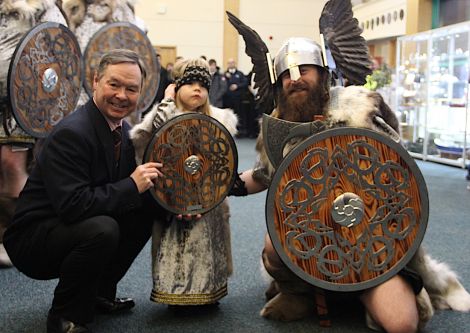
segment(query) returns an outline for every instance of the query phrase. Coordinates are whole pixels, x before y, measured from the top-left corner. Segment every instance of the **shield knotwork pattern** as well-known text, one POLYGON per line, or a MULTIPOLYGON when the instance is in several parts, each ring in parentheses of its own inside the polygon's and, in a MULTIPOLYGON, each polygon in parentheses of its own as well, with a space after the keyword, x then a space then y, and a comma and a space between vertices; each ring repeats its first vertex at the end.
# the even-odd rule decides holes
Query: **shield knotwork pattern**
POLYGON ((234 182, 237 169, 238 157, 235 142, 226 128, 214 118, 199 113, 187 113, 176 117, 165 123, 154 135, 146 150, 143 162, 163 162, 162 170, 164 177, 158 177, 154 188, 150 190, 157 202, 172 213, 179 214, 192 214, 205 213, 218 205, 226 197, 234 182))
POLYGON ((93 77, 103 54, 113 49, 127 49, 135 51, 142 59, 146 67, 147 75, 142 88, 142 94, 137 109, 138 112, 146 111, 153 103, 155 99, 159 83, 160 65, 157 58, 156 53, 148 37, 136 26, 127 22, 117 22, 106 25, 96 32, 90 40, 84 53, 84 62, 85 76, 84 87, 88 95, 91 97, 93 92, 93 77))
POLYGON ((58 23, 50 22, 45 22, 34 27, 23 37, 16 49, 9 67, 8 82, 8 89, 9 99, 13 115, 21 128, 30 135, 40 138, 46 136, 58 122, 74 110, 78 101, 82 81, 81 54, 79 45, 73 33, 66 27, 58 23))
POLYGON ((351 128, 337 128, 324 131, 307 139, 288 154, 276 172, 268 192, 266 212, 268 231, 275 249, 287 266, 297 275, 311 284, 326 289, 340 291, 352 291, 370 288, 392 277, 409 262, 423 239, 427 224, 429 206, 426 186, 422 175, 415 162, 401 145, 379 133, 367 129, 351 128))

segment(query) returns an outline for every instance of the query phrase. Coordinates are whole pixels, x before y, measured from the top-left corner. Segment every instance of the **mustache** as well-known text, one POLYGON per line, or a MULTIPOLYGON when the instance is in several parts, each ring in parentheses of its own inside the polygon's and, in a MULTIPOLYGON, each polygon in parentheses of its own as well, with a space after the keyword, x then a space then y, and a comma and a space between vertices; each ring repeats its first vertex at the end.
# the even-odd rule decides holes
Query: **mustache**
POLYGON ((278 101, 279 118, 290 121, 297 122, 309 122, 313 120, 315 115, 322 115, 329 100, 329 94, 320 87, 311 87, 300 83, 283 90, 281 89, 278 101), (291 92, 301 90, 306 89, 309 93, 304 96, 296 96, 290 95, 291 92))
POLYGON ((298 82, 300 83, 293 84, 287 88, 286 94, 290 94, 294 92, 301 91, 309 91, 310 89, 308 85, 302 82, 298 82))

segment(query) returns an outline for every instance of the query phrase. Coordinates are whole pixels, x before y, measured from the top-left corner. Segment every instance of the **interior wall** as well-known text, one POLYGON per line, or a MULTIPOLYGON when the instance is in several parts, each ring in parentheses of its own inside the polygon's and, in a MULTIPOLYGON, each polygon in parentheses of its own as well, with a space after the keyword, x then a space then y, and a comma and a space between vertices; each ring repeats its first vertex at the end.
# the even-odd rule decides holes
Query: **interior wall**
MULTIPOLYGON (((224 1, 216 0, 201 0, 196 2, 189 0, 168 0, 164 1, 146 0, 139 0, 136 5, 136 15, 143 19, 148 28, 148 37, 153 45, 176 46, 177 54, 186 58, 204 55, 208 58, 215 58, 220 67, 225 68, 223 61, 224 47, 223 24, 226 17, 224 11, 224 1)), ((318 41, 319 37, 318 21, 322 9, 327 0, 239 0, 239 18, 259 33, 271 52, 275 53, 285 39, 292 36, 310 37, 318 41)), ((245 74, 251 70, 251 60, 245 55, 245 45, 241 36, 238 40, 238 66, 245 74)))
POLYGON ((135 7, 136 15, 143 19, 147 26, 148 30, 148 37, 153 45, 176 46, 177 55, 186 58, 192 58, 204 55, 209 59, 214 58, 218 63, 222 63, 223 49, 223 13, 224 5, 223 1, 217 0, 201 0, 196 2, 189 0, 169 0, 165 1, 145 0, 139 0, 135 7))
MULTIPOLYGON (((305 37, 311 38, 318 42, 319 40, 319 18, 326 0, 258 0, 254 1, 250 0, 240 0, 240 19, 256 31, 265 42, 273 57, 277 51, 285 40, 292 36, 305 37)), ((251 61, 245 54, 245 45, 243 39, 239 37, 239 67, 247 74, 251 69, 251 61)))

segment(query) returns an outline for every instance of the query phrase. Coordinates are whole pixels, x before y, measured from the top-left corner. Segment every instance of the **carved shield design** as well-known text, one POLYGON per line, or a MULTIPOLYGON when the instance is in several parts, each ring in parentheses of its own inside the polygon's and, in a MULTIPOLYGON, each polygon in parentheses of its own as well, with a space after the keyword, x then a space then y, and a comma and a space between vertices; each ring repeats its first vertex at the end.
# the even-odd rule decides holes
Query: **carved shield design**
POLYGON ((45 22, 34 27, 23 37, 16 49, 9 67, 8 82, 8 93, 12 112, 17 122, 28 135, 40 138, 45 137, 57 123, 74 110, 78 101, 82 81, 81 54, 79 45, 73 33, 66 27, 58 23, 50 22, 45 22))
POLYGON ((315 286, 336 291, 350 291, 366 289, 377 285, 392 277, 409 262, 423 239, 427 224, 429 207, 427 189, 422 175, 415 162, 401 145, 381 134, 367 129, 345 128, 327 130, 310 137, 300 144, 287 155, 276 172, 268 192, 266 214, 268 231, 275 249, 285 263, 296 275, 315 286))
POLYGON ((163 162, 162 171, 165 177, 158 177, 154 188, 150 190, 153 196, 159 204, 174 214, 202 214, 217 206, 227 195, 235 180, 235 175, 237 171, 238 155, 234 140, 226 128, 219 122, 213 118, 202 114, 194 113, 187 113, 176 117, 165 123, 154 135, 146 150, 143 162, 163 162))
POLYGON ((137 52, 142 59, 146 67, 147 75, 143 85, 141 97, 137 108, 137 112, 142 112, 147 110, 153 103, 155 99, 159 83, 160 74, 160 65, 157 58, 156 53, 148 37, 136 26, 128 22, 117 22, 106 25, 96 32, 90 40, 84 53, 84 62, 85 76, 84 87, 88 95, 91 97, 93 92, 93 78, 103 54, 113 49, 128 49, 137 52))

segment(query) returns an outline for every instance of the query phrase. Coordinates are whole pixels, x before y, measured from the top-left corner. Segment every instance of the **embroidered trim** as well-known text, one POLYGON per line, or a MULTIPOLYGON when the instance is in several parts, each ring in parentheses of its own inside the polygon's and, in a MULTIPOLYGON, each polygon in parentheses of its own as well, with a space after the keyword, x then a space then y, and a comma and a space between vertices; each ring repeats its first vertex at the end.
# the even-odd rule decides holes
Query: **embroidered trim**
POLYGON ((223 287, 215 292, 207 294, 170 294, 159 292, 153 289, 151 295, 150 300, 159 303, 174 305, 201 305, 210 304, 214 303, 223 297, 227 295, 227 285, 224 285, 223 287))
POLYGON ((211 77, 209 71, 205 67, 201 66, 188 66, 183 73, 182 77, 175 79, 176 86, 175 91, 177 91, 181 86, 195 82, 198 82, 209 91, 211 84, 211 77))

